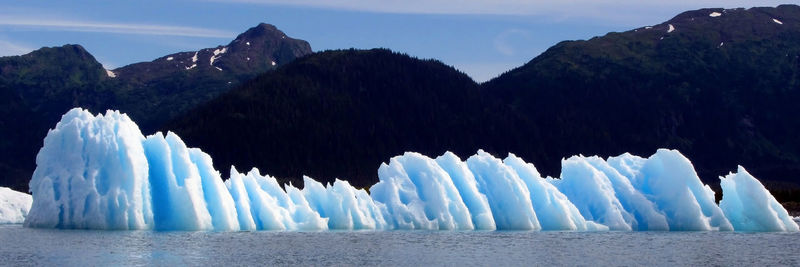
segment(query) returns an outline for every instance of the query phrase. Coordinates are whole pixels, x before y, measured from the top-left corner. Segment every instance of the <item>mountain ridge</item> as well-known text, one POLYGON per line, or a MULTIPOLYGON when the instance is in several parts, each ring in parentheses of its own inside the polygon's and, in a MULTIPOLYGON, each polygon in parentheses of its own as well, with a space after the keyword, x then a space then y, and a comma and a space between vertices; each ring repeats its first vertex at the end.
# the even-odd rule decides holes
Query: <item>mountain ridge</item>
MULTIPOLYGON (((190 115, 175 120, 162 130, 173 130, 189 143, 210 153, 222 171, 234 163, 244 169, 255 166, 287 181, 296 181, 304 174, 324 182, 339 178, 364 186, 375 182, 375 172, 380 164, 405 151, 416 151, 437 156, 449 149, 465 157, 480 148, 497 156, 511 152, 535 164, 543 174, 558 177, 560 158, 578 154, 616 156, 626 152, 648 155, 660 148, 678 149, 691 158, 704 181, 714 187, 718 186, 718 178, 741 164, 775 189, 787 189, 785 185, 798 186, 800 145, 790 136, 800 130, 800 121, 786 116, 799 113, 791 102, 800 98, 795 77, 800 69, 797 58, 800 46, 800 6, 782 6, 775 8, 733 9, 707 9, 685 12, 666 22, 585 40, 561 42, 527 63, 481 85, 473 83, 458 85, 442 74, 452 71, 432 72, 409 79, 435 79, 443 87, 478 88, 479 96, 461 100, 461 104, 479 111, 446 118, 462 123, 445 131, 432 130, 437 124, 419 122, 415 127, 374 129, 350 124, 355 115, 334 118, 295 108, 315 105, 356 105, 346 101, 361 91, 337 91, 344 95, 325 98, 309 98, 298 104, 272 108, 268 116, 291 125, 310 120, 325 126, 295 127, 282 134, 282 139, 264 141, 268 135, 250 133, 269 130, 265 123, 254 123, 258 115, 248 103, 260 99, 273 102, 296 95, 263 97, 264 93, 279 89, 264 80, 283 80, 283 90, 305 92, 331 80, 325 73, 339 69, 339 75, 351 75, 342 70, 369 70, 375 75, 385 75, 383 68, 369 68, 366 60, 341 60, 331 66, 323 64, 305 69, 301 79, 287 81, 284 72, 267 73, 205 106, 198 106, 190 115), (322 157, 318 154, 330 153, 326 142, 345 144, 336 148, 359 156, 322 157), (368 148, 375 154, 367 155, 359 145, 372 144, 377 139, 405 149, 368 148), (344 138, 336 132, 363 131, 369 134, 350 134, 357 137, 344 138), (414 136, 427 136, 432 141, 420 147, 414 136), (247 149, 224 152, 234 147, 247 149), (239 129, 226 132, 217 129, 239 129)), ((391 83, 348 79, 334 86, 401 92, 391 83)), ((425 117, 400 111, 391 116, 380 114, 371 118, 379 121, 410 120, 425 117)), ((411 110, 428 110, 425 116, 441 115, 415 101, 397 99, 397 104, 411 110)), ((387 64, 400 73, 413 73, 417 63, 396 65, 402 60, 396 59, 387 64)), ((335 51, 306 56, 303 62, 330 58, 335 51)), ((437 99, 439 106, 457 103, 442 97, 437 99)), ((788 193, 782 199, 797 198, 798 193, 788 193)), ((348 52, 369 55, 369 49, 348 52)), ((443 88, 428 88, 441 94, 443 88)), ((299 68, 295 62, 285 67, 299 68)), ((371 117, 370 112, 358 116, 371 117)))
POLYGON ((45 47, 21 56, 0 57, 0 95, 4 96, 0 101, 0 126, 0 148, 5 148, 7 153, 0 155, 0 172, 10 174, 1 182, 23 192, 35 166, 35 156, 46 133, 68 109, 79 106, 96 112, 108 109, 116 109, 128 113, 134 120, 141 121, 140 126, 144 131, 153 131, 169 119, 213 98, 258 74, 272 70, 312 51, 308 42, 290 37, 272 25, 262 23, 241 34, 228 44, 196 51, 175 53, 147 62, 140 62, 107 71, 86 49, 79 45, 66 45, 59 47, 45 47), (194 65, 180 65, 175 65, 181 61, 194 65))
MULTIPOLYGON (((527 63, 483 84, 484 88, 524 114, 520 120, 548 125, 548 129, 573 129, 567 133, 576 137, 570 141, 543 133, 547 139, 558 141, 546 154, 582 153, 608 155, 625 152, 645 153, 637 149, 662 146, 679 149, 694 161, 707 182, 738 164, 746 165, 757 177, 792 181, 798 175, 796 142, 780 132, 798 132, 797 120, 785 117, 796 112, 788 99, 797 99, 798 57, 800 6, 784 5, 776 8, 727 9, 707 9, 685 12, 666 22, 621 33, 613 33, 583 41, 561 42, 527 63), (626 130, 617 131, 608 125, 616 125, 626 130), (582 127, 569 121, 585 122, 582 127), (782 115, 784 120, 775 119, 775 114, 782 115), (773 173, 770 168, 784 169, 773 173), (713 157, 726 157, 723 161, 713 157)), ((543 163, 545 171, 557 169, 556 163, 543 163)))
MULTIPOLYGON (((191 146, 199 147, 213 156, 216 169, 259 167, 287 182, 299 183, 303 174, 328 182, 341 177, 360 187, 375 183, 377 167, 391 157, 410 150, 437 156, 449 150, 461 156, 472 155, 479 147, 497 156, 512 152, 532 163, 545 175, 558 176, 560 158, 577 154, 614 156, 627 152, 649 155, 658 148, 678 149, 692 159, 703 181, 717 187, 717 178, 741 164, 762 180, 782 200, 799 200, 797 191, 774 190, 800 187, 800 143, 794 136, 800 135, 800 119, 790 117, 800 112, 794 103, 800 100, 800 6, 784 5, 773 8, 729 9, 703 9, 684 12, 663 23, 583 40, 560 42, 525 64, 480 85, 459 71, 434 60, 424 60, 385 50, 336 50, 304 55, 276 70, 256 75, 240 86, 226 87, 228 79, 218 79, 236 66, 227 64, 236 47, 245 47, 249 39, 244 33, 227 45, 198 51, 197 61, 191 51, 159 57, 154 63, 193 79, 214 78, 219 95, 196 95, 203 90, 191 90, 180 99, 194 99, 183 107, 144 101, 148 105, 176 107, 189 112, 172 113, 168 110, 153 113, 173 117, 165 124, 139 119, 142 113, 129 112, 145 132, 173 130, 191 146), (208 70, 209 76, 189 76, 199 70, 208 70)), ((132 90, 135 94, 99 94, 92 97, 122 104, 119 99, 147 99, 170 87, 142 84, 146 90, 132 90)), ((116 77, 100 74, 97 78, 117 83, 130 78, 122 68, 111 70, 116 77)))
POLYGON ((463 129, 481 119, 479 109, 469 104, 479 102, 477 84, 465 74, 436 60, 422 60, 384 49, 358 50, 350 49, 322 51, 299 59, 275 71, 275 75, 265 73, 234 90, 190 112, 182 120, 169 122, 162 130, 174 131, 189 144, 200 147, 213 155, 216 169, 225 170, 233 164, 244 170, 257 166, 287 181, 302 185, 301 174, 332 181, 336 178, 346 179, 356 186, 365 187, 374 182, 366 177, 375 177, 377 168, 387 154, 401 154, 408 149, 425 153, 441 153, 449 149, 462 153, 479 148, 475 138, 468 136, 450 137, 447 133, 452 130, 463 129), (415 127, 425 127, 420 131, 408 130, 415 127), (403 112, 410 116, 395 116, 403 112), (445 102, 445 98, 459 100, 445 102))

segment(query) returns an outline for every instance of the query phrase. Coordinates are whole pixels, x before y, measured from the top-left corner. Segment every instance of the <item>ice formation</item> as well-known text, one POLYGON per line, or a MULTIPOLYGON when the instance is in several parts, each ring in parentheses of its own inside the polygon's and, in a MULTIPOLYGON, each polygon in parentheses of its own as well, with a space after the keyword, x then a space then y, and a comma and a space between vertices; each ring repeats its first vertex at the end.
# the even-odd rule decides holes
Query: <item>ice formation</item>
POLYGON ((645 159, 628 154, 624 154, 618 157, 609 158, 608 163, 618 170, 622 170, 635 189, 643 195, 665 216, 670 230, 733 230, 731 225, 715 202, 714 193, 709 186, 702 184, 689 160, 677 151, 660 149, 651 158, 645 159))
POLYGON ((739 166, 736 174, 732 173, 721 179, 721 186, 725 192, 720 203, 720 207, 735 229, 745 231, 798 231, 798 226, 788 214, 787 212, 765 188, 762 184, 747 172, 743 167, 739 166))
POLYGON ((378 170, 379 182, 370 188, 372 200, 385 204, 388 214, 389 220, 394 228, 403 229, 473 230, 474 227, 470 213, 454 183, 447 172, 438 165, 435 160, 416 153, 406 153, 405 155, 391 159, 389 165, 383 163, 378 170))
POLYGON ((255 169, 243 174, 233 167, 226 182, 213 166, 211 157, 198 149, 187 147, 177 135, 157 133, 146 137, 126 115, 113 111, 95 116, 83 109, 73 109, 49 132, 37 157, 37 168, 30 183, 33 203, 24 223, 30 227, 103 229, 209 230, 219 231, 365 229, 490 230, 566 230, 570 231, 641 230, 799 231, 797 224, 760 183, 740 167, 737 173, 722 178, 723 199, 719 206, 714 201, 714 192, 700 181, 688 159, 675 150, 660 150, 647 159, 628 154, 607 158, 576 156, 563 160, 561 178, 543 178, 534 166, 511 153, 503 160, 481 150, 464 161, 450 151, 434 159, 411 151, 393 158, 378 168, 379 182, 366 191, 341 180, 325 185, 305 176, 303 190, 289 184, 281 186, 276 179, 255 169))
POLYGON ((33 200, 32 199, 31 195, 15 191, 9 188, 4 187, 0 187, 0 224, 18 224, 22 223, 29 212, 33 200))

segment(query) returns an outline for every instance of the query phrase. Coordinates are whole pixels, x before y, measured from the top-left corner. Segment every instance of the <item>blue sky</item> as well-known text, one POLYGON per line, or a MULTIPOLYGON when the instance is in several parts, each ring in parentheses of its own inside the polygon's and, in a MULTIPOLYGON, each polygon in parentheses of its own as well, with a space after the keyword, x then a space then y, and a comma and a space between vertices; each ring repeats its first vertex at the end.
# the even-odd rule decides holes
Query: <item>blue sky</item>
POLYGON ((464 71, 478 81, 484 81, 526 62, 561 40, 586 39, 613 31, 621 31, 662 22, 683 11, 707 7, 727 7, 776 6, 778 1, 702 0, 645 1, 639 0, 600 1, 580 0, 540 1, 502 0, 464 0, 456 1, 434 0, 248 0, 158 1, 150 0, 128 1, 33 1, 0 0, 0 56, 23 54, 44 46, 58 46, 69 43, 82 45, 109 69, 137 62, 148 61, 167 54, 226 44, 239 33, 261 22, 273 24, 292 37, 307 40, 315 51, 343 48, 368 48, 383 47, 422 58, 435 58, 464 71))

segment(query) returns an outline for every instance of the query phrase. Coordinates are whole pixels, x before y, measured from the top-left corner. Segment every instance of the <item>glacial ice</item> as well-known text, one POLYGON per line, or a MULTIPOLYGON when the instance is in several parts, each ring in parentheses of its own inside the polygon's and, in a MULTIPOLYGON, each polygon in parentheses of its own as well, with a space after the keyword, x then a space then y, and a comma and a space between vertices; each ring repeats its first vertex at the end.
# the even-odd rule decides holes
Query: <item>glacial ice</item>
POLYGON ((466 164, 456 155, 451 152, 447 152, 443 155, 436 158, 436 164, 444 170, 445 170, 456 187, 462 199, 467 207, 472 218, 472 223, 476 230, 496 230, 496 225, 486 195, 480 192, 475 177, 466 164))
MULTIPOLYGON (((50 130, 44 140, 44 145, 36 157, 37 167, 29 184, 30 190, 34 198, 31 209, 25 221, 26 226, 50 228, 129 229, 148 229, 153 227, 153 217, 151 199, 158 201, 162 195, 151 194, 148 158, 145 156, 143 143, 145 139, 137 125, 126 116, 117 112, 107 112, 105 116, 93 116, 89 112, 78 109, 73 109, 64 115, 54 129, 50 130)), ((159 201, 156 206, 164 207, 165 203, 159 201)))
POLYGON ((382 164, 378 170, 379 182, 371 187, 371 195, 374 200, 385 205, 394 228, 401 229, 465 230, 474 230, 471 216, 460 194, 448 173, 437 164, 435 160, 417 153, 409 152, 404 155, 390 159, 389 165, 382 164))
MULTIPOLYGON (((634 188, 630 180, 624 175, 622 175, 620 170, 614 168, 606 161, 596 156, 585 158, 584 159, 593 168, 601 172, 610 182, 615 194, 623 208, 631 217, 627 217, 630 221, 625 222, 630 224, 631 229, 636 230, 670 230, 665 216, 661 212, 657 210, 654 203, 649 200, 639 191, 634 188)), ((630 173, 630 169, 625 173, 630 173)))
MULTIPOLYGON (((275 177, 262 174, 257 168, 243 174, 233 167, 226 182, 213 166, 211 157, 197 148, 190 148, 176 135, 158 133, 145 137, 127 115, 112 111, 94 116, 87 111, 77 108, 68 112, 48 134, 37 157, 37 167, 30 183, 33 201, 24 223, 27 227, 62 228, 243 231, 266 230, 365 230, 415 229, 438 230, 565 230, 569 231, 642 230, 799 231, 796 222, 763 186, 742 168, 722 179, 723 199, 719 206, 714 202, 714 192, 700 181, 690 161, 677 151, 661 149, 647 159, 628 154, 607 158, 576 156, 562 160, 561 178, 543 178, 534 165, 513 154, 502 160, 482 150, 464 160, 449 152, 434 159, 412 151, 393 158, 378 168, 379 182, 368 189, 359 189, 342 180, 325 185, 305 176, 302 190, 291 184, 281 186, 275 177)), ((4 191, 0 190, 0 223, 10 205, 3 203, 4 191)))
POLYGON ((32 196, 24 193, 15 191, 9 188, 4 187, 0 187, 0 224, 18 224, 23 223, 31 207, 32 201, 32 196))
POLYGON ((574 203, 570 202, 566 195, 557 189, 554 185, 543 179, 538 171, 533 164, 527 163, 520 158, 511 153, 503 162, 515 171, 525 183, 530 192, 531 201, 540 223, 543 230, 578 230, 582 231, 591 230, 608 230, 610 227, 598 225, 590 221, 586 221, 574 203))
POLYGON ((725 215, 730 221, 736 230, 747 231, 791 231, 795 232, 799 230, 797 225, 782 206, 776 200, 764 187, 761 183, 746 171, 743 167, 739 166, 736 174, 732 173, 721 179, 721 186, 725 192, 720 203, 720 207, 725 215))
POLYGON ((729 231, 734 229, 715 202, 714 193, 708 185, 702 184, 690 161, 678 152, 674 150, 659 149, 656 154, 647 159, 643 159, 629 154, 624 154, 618 157, 609 158, 608 162, 613 166, 623 170, 635 188, 654 204, 666 218, 670 230, 720 230, 729 231))
POLYGON ((478 182, 478 187, 481 193, 487 196, 488 202, 495 221, 496 229, 503 230, 540 230, 541 226, 532 205, 530 198, 530 192, 525 184, 514 170, 499 159, 494 157, 485 151, 479 150, 477 154, 467 159, 467 163, 468 167, 475 177, 478 182))

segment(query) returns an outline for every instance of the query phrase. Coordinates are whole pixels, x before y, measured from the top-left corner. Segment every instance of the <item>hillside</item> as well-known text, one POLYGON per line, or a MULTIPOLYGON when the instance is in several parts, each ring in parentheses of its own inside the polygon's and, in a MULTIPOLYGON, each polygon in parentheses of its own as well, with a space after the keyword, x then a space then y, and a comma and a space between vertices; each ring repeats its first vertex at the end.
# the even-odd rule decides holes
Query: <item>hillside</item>
POLYGON ((239 35, 227 45, 190 52, 184 52, 167 55, 150 62, 137 63, 113 70, 115 78, 110 86, 114 87, 115 101, 107 106, 127 111, 131 117, 137 119, 145 132, 150 132, 170 119, 197 105, 212 99, 242 82, 249 80, 264 72, 272 70, 295 59, 312 53, 310 45, 305 41, 291 38, 272 25, 262 23, 239 35))
POLYGON ((5 152, 0 153, 0 169, 2 184, 17 190, 27 189, 27 184, 35 167, 35 157, 49 128, 59 119, 62 113, 72 106, 82 104, 93 109, 106 100, 103 84, 108 78, 101 64, 80 45, 66 45, 62 47, 44 48, 22 56, 0 58, 0 149, 5 152))
POLYGON ((691 159, 705 181, 717 184, 716 178, 741 164, 762 180, 767 180, 775 188, 788 184, 794 186, 800 185, 800 143, 797 138, 800 134, 800 107, 796 104, 800 99, 800 7, 787 5, 772 8, 732 9, 707 9, 685 12, 664 23, 582 41, 571 41, 559 43, 528 63, 484 84, 485 97, 495 99, 513 111, 523 128, 511 131, 527 132, 538 137, 536 142, 526 142, 523 136, 506 149, 515 147, 549 174, 559 171, 557 158, 578 153, 603 156, 614 155, 627 151, 638 154, 648 154, 660 147, 679 149, 691 159))
POLYGON ((138 122, 145 132, 151 132, 168 120, 264 72, 272 70, 297 58, 313 52, 306 41, 290 38, 273 26, 262 23, 241 34, 228 45, 168 55, 149 62, 138 63, 108 71, 87 51, 79 45, 66 45, 61 47, 43 48, 22 56, 0 57, 0 149, 6 152, 0 155, 0 184, 22 191, 27 191, 27 185, 35 166, 35 157, 47 132, 68 109, 79 106, 97 112, 109 109, 117 109, 127 113, 138 122))
MULTIPOLYGON (((211 153, 219 170, 227 170, 233 163, 242 170, 255 166, 287 181, 297 181, 304 174, 327 182, 339 176, 363 187, 375 182, 377 165, 405 151, 417 151, 434 156, 449 149, 463 156, 482 148, 498 156, 512 152, 534 163, 546 175, 559 176, 561 158, 576 154, 610 156, 628 152, 649 156, 659 147, 679 149, 692 159, 702 178, 716 187, 718 177, 742 165, 774 189, 786 189, 800 185, 796 178, 800 173, 799 143, 800 111, 797 73, 800 67, 800 7, 787 5, 774 8, 730 9, 707 9, 685 12, 664 23, 582 41, 565 41, 551 48, 528 63, 482 85, 437 62, 414 59, 383 50, 355 51, 332 51, 311 55, 252 81, 168 124, 164 129, 177 131, 189 143, 211 153)), ((797 198, 796 192, 776 192, 782 199, 797 198)))
POLYGON ((779 199, 800 201, 800 116, 800 80, 800 6, 785 5, 774 8, 729 9, 704 9, 685 12, 663 23, 585 40, 561 42, 525 64, 481 85, 453 68, 434 60, 423 60, 382 49, 328 51, 312 54, 306 41, 291 39, 270 25, 262 24, 240 35, 228 45, 164 56, 156 60, 107 71, 79 46, 43 49, 25 56, 0 58, 0 93, 3 97, 0 147, 12 152, 0 157, 0 170, 11 175, 2 183, 23 189, 34 167, 32 160, 45 134, 63 111, 78 104, 96 111, 110 107, 129 113, 147 133, 157 129, 175 131, 190 145, 211 153, 217 169, 224 172, 233 164, 240 169, 259 168, 286 181, 299 182, 304 174, 326 182, 340 177, 361 188, 375 183, 378 164, 409 150, 435 156, 449 150, 466 157, 480 148, 499 156, 511 152, 535 164, 544 175, 559 176, 561 158, 577 154, 611 156, 627 152, 648 156, 659 148, 678 149, 690 158, 704 181, 717 187, 718 178, 741 164, 766 183, 779 199))
POLYGON ((410 150, 433 155, 450 150, 463 154, 476 152, 482 142, 483 131, 473 127, 485 122, 477 85, 466 75, 437 61, 418 59, 382 49, 367 50, 340 50, 317 53, 297 60, 273 72, 267 73, 174 121, 165 127, 179 134, 188 145, 197 146, 212 155, 216 169, 227 171, 233 163, 241 170, 256 166, 287 181, 301 184, 303 174, 324 181, 332 181, 336 178, 346 179, 356 186, 364 187, 375 183, 377 167, 391 155, 397 155, 410 150))

